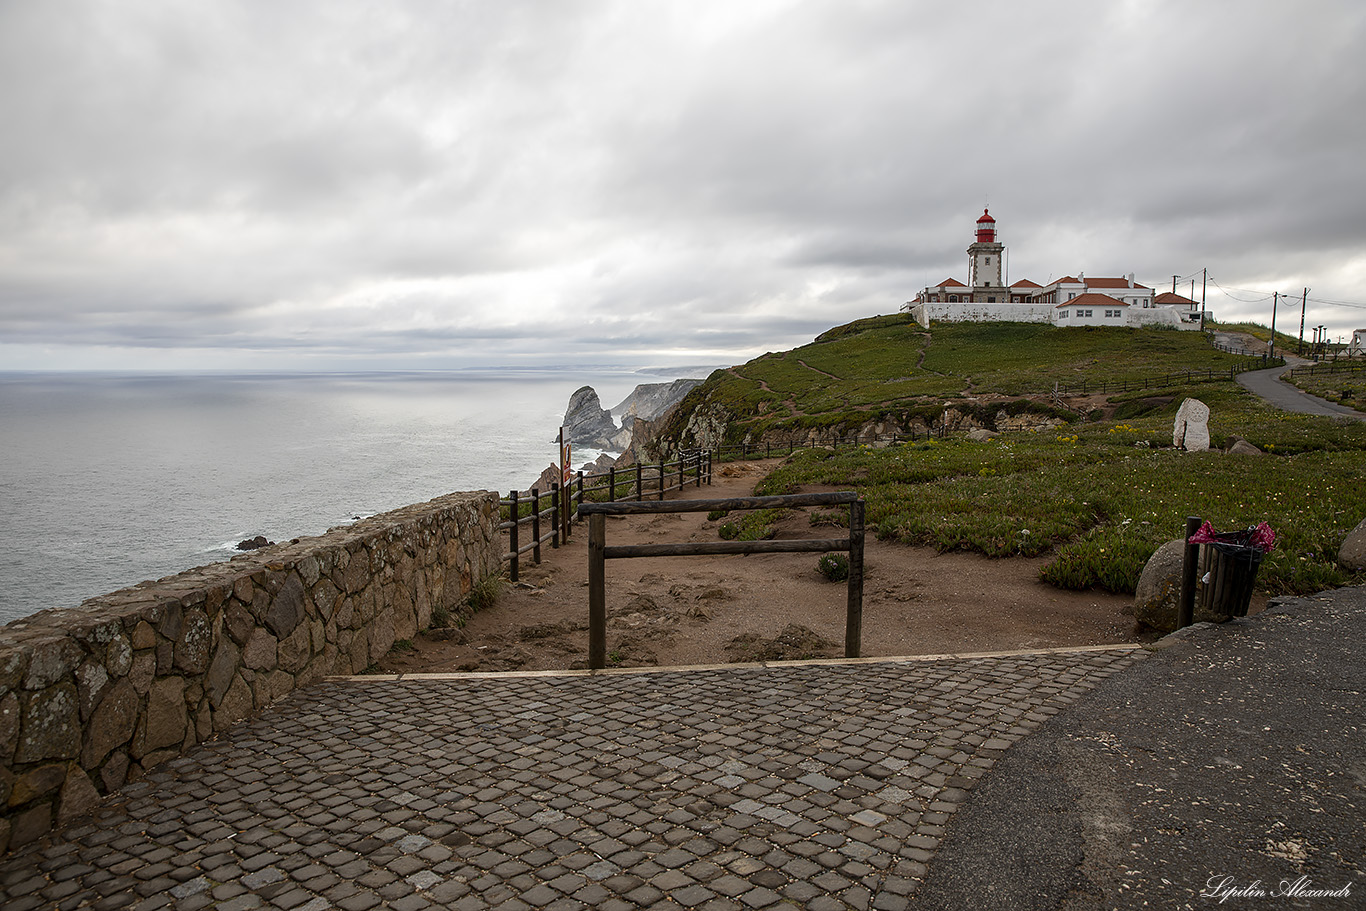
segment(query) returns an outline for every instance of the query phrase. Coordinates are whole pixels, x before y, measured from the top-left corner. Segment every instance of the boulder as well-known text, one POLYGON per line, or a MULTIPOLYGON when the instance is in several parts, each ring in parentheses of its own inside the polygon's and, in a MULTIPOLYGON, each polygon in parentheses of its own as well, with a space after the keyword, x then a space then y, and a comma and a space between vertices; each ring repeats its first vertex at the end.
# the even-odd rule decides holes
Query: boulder
POLYGON ((1173 437, 1173 447, 1193 452, 1208 451, 1210 446, 1208 423, 1210 411, 1207 405, 1193 398, 1187 398, 1181 404, 1174 420, 1173 437))
POLYGON ((969 440, 980 442, 991 440, 999 435, 998 433, 990 430, 982 429, 973 429, 966 434, 969 440))
POLYGON ((273 545, 274 542, 269 541, 265 536, 258 535, 253 538, 244 540, 237 544, 236 549, 240 551, 247 551, 254 550, 273 545))
MULTIPOLYGON (((1180 594, 1185 545, 1184 540, 1178 539, 1164 544, 1150 557, 1141 574, 1135 593, 1134 616, 1140 623, 1164 633, 1175 631, 1180 594)), ((1226 622, 1231 618, 1225 614, 1215 614, 1202 607, 1198 579, 1193 622, 1226 622)))
POLYGON ((1258 447, 1241 439, 1237 439, 1228 450, 1228 454, 1251 455, 1259 455, 1263 453, 1258 447))
POLYGON ((1146 563, 1136 589, 1134 605, 1134 617, 1145 625, 1164 632, 1175 630, 1184 555, 1184 541, 1179 539, 1162 544, 1146 563))
POLYGON ((1340 548, 1337 561, 1345 568, 1352 571, 1366 571, 1366 518, 1348 534, 1340 548))

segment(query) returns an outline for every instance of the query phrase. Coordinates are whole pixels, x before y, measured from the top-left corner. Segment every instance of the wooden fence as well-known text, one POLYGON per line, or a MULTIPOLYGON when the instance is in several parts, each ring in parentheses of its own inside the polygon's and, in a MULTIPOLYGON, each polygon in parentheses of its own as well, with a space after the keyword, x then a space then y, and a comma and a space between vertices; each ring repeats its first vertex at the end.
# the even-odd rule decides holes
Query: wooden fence
POLYGON ((1269 358, 1262 356, 1229 367, 1227 371, 1206 369, 1188 369, 1141 380, 1136 379, 1089 381, 1084 379, 1075 384, 1058 384, 1054 391, 1057 396, 1068 395, 1111 394, 1145 390, 1152 388, 1167 388, 1175 385, 1234 380, 1238 373, 1284 365, 1283 357, 1269 358))
POLYGON ((581 504, 579 512, 589 520, 588 563, 589 595, 589 669, 600 669, 606 666, 606 617, 605 560, 610 559, 661 556, 716 555, 774 553, 819 553, 844 550, 849 556, 846 617, 845 657, 860 657, 862 618, 864 531, 864 503, 853 490, 840 492, 662 502, 601 502, 581 504), (749 541, 692 542, 607 546, 605 516, 725 510, 747 510, 847 504, 850 509, 848 538, 838 539, 796 539, 749 541))
POLYGON ((580 517, 585 502, 643 501, 648 496, 662 501, 667 493, 683 489, 688 484, 712 484, 712 454, 704 450, 691 450, 672 461, 662 460, 657 463, 638 463, 630 468, 619 469, 612 465, 606 472, 590 473, 576 472, 573 480, 563 488, 552 481, 550 492, 543 494, 535 487, 525 494, 513 490, 499 504, 506 509, 507 518, 497 527, 509 533, 509 550, 502 555, 503 562, 508 564, 510 581, 517 582, 519 578, 521 556, 531 551, 534 564, 541 563, 541 546, 548 541, 554 549, 570 537, 573 521, 580 517), (521 527, 530 524, 532 537, 524 545, 520 540, 521 527), (550 531, 542 533, 542 518, 550 520, 550 531))
POLYGON ((1287 376, 1329 374, 1343 372, 1353 372, 1366 370, 1366 362, 1358 358, 1353 360, 1330 360, 1308 365, 1295 367, 1288 371, 1287 376))

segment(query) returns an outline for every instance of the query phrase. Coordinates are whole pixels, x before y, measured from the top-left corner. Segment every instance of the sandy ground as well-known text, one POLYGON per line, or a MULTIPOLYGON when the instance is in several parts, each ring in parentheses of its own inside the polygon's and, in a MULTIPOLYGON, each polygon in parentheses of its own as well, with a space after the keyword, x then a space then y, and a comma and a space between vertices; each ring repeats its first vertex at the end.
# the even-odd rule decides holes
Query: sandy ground
MULTIPOLYGON (((819 554, 769 554, 744 556, 611 559, 606 564, 609 666, 673 666, 844 655, 846 584, 828 582, 816 569, 819 554)), ((1036 577, 1046 558, 989 559, 975 554, 949 553, 882 542, 867 535, 861 652, 865 656, 925 655, 1139 641, 1129 609, 1133 598, 1097 591, 1069 592, 1040 583, 1036 577)), ((387 672, 550 670, 587 666, 587 524, 581 524, 566 546, 544 547, 540 566, 523 557, 519 584, 505 584, 497 604, 470 617, 461 628, 421 633, 410 650, 394 650, 377 668, 387 672)), ((717 540, 720 523, 702 512, 607 518, 607 544, 717 540)), ((777 459, 719 465, 713 485, 685 490, 686 499, 748 496, 777 459)), ((800 510, 779 524, 777 538, 839 538, 844 529, 814 526, 800 510)))

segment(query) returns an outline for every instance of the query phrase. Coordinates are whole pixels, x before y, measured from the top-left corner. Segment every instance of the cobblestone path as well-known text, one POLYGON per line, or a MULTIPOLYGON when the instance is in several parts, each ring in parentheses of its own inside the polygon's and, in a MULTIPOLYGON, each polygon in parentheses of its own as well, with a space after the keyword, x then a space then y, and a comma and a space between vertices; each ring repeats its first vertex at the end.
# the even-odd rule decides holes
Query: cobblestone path
POLYGON ((811 909, 903 907, 923 878, 950 816, 1007 747, 1097 682, 1145 654, 1129 647, 973 658, 780 665, 587 675, 361 679, 331 682, 299 693, 111 797, 90 820, 19 851, 0 862, 0 907, 13 911, 43 908, 320 909, 627 909, 640 908, 763 909, 783 903, 811 909))

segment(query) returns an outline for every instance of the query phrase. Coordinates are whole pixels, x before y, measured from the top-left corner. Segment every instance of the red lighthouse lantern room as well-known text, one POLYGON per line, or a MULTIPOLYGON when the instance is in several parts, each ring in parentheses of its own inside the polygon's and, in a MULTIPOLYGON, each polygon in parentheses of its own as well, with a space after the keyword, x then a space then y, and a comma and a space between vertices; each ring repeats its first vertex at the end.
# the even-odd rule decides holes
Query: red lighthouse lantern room
POLYGON ((980 243, 995 243, 995 219, 990 216, 988 210, 984 207, 984 214, 977 220, 976 227, 976 240, 980 243))

